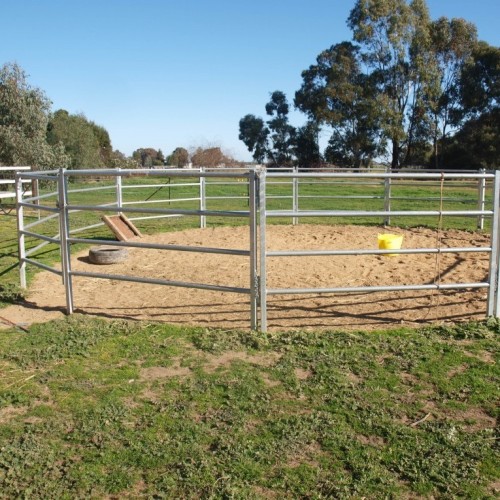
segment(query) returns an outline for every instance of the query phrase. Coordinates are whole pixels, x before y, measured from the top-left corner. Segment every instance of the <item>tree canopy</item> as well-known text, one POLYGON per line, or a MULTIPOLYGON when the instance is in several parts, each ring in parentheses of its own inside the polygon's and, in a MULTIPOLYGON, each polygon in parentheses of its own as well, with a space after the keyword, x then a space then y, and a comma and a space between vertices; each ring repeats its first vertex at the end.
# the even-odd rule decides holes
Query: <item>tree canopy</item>
POLYGON ((177 147, 168 157, 165 163, 170 166, 174 166, 179 168, 183 168, 189 164, 189 153, 186 148, 181 147, 177 147))
POLYGON ((133 152, 132 157, 137 163, 139 167, 144 168, 151 168, 157 166, 165 166, 165 158, 161 150, 162 149, 157 150, 153 148, 139 148, 133 152))
MULTIPOLYGON (((321 52, 311 66, 302 72, 302 85, 295 94, 294 105, 307 116, 308 126, 327 131, 330 138, 324 153, 325 160, 340 166, 355 167, 369 164, 373 159, 386 160, 394 170, 414 164, 439 168, 470 168, 474 165, 487 165, 491 168, 498 168, 498 137, 496 123, 500 90, 500 49, 478 40, 475 25, 461 18, 447 18, 431 19, 425 0, 356 0, 346 23, 352 31, 352 40, 342 41, 321 52), (474 159, 464 154, 461 161, 457 152, 466 142, 474 152, 474 159)), ((303 135, 299 141, 299 130, 288 123, 289 106, 283 93, 274 91, 265 111, 273 118, 267 122, 249 113, 240 120, 240 137, 256 161, 277 164, 303 163, 304 154, 296 149, 304 146, 303 135)), ((318 150, 309 148, 318 158, 318 150)))
MULTIPOLYGON (((101 154, 101 145, 99 140, 104 141, 105 134, 102 129, 89 122, 83 114, 73 115, 62 109, 55 112, 49 122, 47 130, 47 139, 48 143, 53 145, 60 144, 64 146, 64 150, 70 158, 70 167, 73 169, 91 169, 106 167, 105 159, 107 155, 109 160, 109 153, 105 156, 101 154)), ((104 150, 110 149, 109 135, 106 142, 109 144, 104 150)))
POLYGON ((262 118, 249 114, 242 118, 239 123, 239 139, 243 141, 252 154, 255 161, 262 163, 267 160, 270 165, 277 166, 290 166, 296 163, 306 166, 318 165, 321 161, 321 157, 317 141, 319 130, 316 124, 311 122, 298 129, 290 124, 288 117, 290 107, 286 96, 282 91, 276 90, 270 94, 270 101, 265 105, 266 113, 270 117, 266 123, 262 118))
POLYGON ((9 63, 4 65, 0 69, 0 163, 7 165, 27 165, 39 169, 62 167, 68 166, 70 160, 61 144, 48 144, 46 137, 47 126, 49 122, 50 102, 43 91, 28 84, 25 72, 16 64, 9 63))

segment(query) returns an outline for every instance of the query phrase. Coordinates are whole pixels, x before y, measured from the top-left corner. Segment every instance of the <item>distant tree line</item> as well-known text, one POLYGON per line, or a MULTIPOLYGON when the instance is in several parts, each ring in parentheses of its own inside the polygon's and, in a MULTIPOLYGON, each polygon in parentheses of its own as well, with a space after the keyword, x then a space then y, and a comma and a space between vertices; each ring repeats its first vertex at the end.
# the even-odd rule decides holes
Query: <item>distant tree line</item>
POLYGON ((236 160, 222 151, 220 147, 212 147, 198 147, 193 149, 190 153, 186 148, 180 147, 175 148, 169 156, 165 157, 161 151, 150 148, 139 149, 133 152, 132 158, 143 168, 150 168, 163 165, 180 168, 188 166, 197 167, 214 167, 233 166, 241 163, 236 160))
POLYGON ((418 165, 436 168, 498 168, 500 156, 500 49, 478 40, 475 25, 463 19, 441 17, 431 21, 425 0, 356 0, 346 23, 352 31, 352 40, 338 43, 320 53, 315 63, 302 72, 302 85, 295 93, 293 105, 307 116, 307 123, 299 129, 291 126, 288 119, 289 107, 285 94, 278 90, 270 93, 270 100, 265 106, 268 121, 249 113, 239 121, 239 136, 257 162, 278 165, 298 164, 303 167, 313 167, 324 161, 349 168, 369 165, 374 159, 383 158, 396 170, 406 166, 418 165), (318 143, 319 131, 326 131, 330 137, 322 155, 318 143))
POLYGON ((191 152, 182 147, 175 148, 167 158, 161 150, 148 147, 136 149, 130 158, 117 150, 113 150, 112 144, 108 131, 103 127, 88 119, 82 114, 72 114, 62 109, 51 112, 51 103, 43 91, 30 85, 23 69, 15 63, 8 63, 0 67, 0 165, 28 165, 36 169, 69 168, 73 169, 122 168, 151 168, 159 166, 167 166, 184 167, 188 165, 214 167, 238 163, 233 159, 224 153, 220 147, 193 148, 191 152))

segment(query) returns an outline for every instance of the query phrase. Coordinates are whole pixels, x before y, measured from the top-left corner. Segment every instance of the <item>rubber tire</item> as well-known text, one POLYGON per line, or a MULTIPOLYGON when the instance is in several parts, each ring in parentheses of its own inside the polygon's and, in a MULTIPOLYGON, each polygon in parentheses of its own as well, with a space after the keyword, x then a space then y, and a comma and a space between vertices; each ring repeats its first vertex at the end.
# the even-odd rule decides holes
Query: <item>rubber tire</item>
POLYGON ((117 263, 122 262, 128 257, 128 253, 127 249, 123 248, 108 246, 100 246, 98 247, 92 247, 89 251, 89 261, 94 264, 104 265, 117 263))

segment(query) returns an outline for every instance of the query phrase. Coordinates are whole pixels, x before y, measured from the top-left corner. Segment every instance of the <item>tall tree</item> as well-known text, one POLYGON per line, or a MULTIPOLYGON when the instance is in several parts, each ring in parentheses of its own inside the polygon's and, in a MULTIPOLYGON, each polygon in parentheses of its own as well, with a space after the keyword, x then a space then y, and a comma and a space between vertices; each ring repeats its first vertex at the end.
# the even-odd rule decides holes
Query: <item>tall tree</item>
POLYGON ((322 158, 318 141, 318 137, 320 129, 316 122, 310 121, 303 126, 298 128, 296 134, 296 141, 295 149, 298 167, 302 169, 310 169, 320 166, 322 162, 322 158))
POLYGON ((425 93, 435 75, 429 68, 429 46, 430 42, 428 9, 424 0, 413 0, 409 3, 405 0, 357 0, 348 19, 348 26, 352 29, 354 40, 360 44, 363 61, 369 71, 376 80, 379 92, 377 103, 381 119, 381 130, 391 145, 391 167, 397 170, 410 157, 416 136, 420 142, 422 133, 425 128, 418 128, 425 116, 425 93))
POLYGON ((463 115, 461 111, 460 80, 463 68, 470 59, 477 41, 476 29, 474 25, 462 19, 449 19, 442 17, 430 23, 431 47, 431 55, 436 73, 435 88, 429 87, 428 99, 432 116, 432 133, 435 168, 442 167, 442 155, 438 150, 438 144, 443 145, 448 132, 459 125, 463 115))
POLYGON ((358 167, 367 162, 383 150, 383 142, 379 136, 379 116, 376 98, 376 89, 373 78, 363 72, 359 47, 349 42, 342 42, 319 54, 315 63, 302 73, 303 82, 300 90, 295 93, 295 106, 308 115, 309 119, 319 124, 327 125, 333 132, 325 153, 327 161, 331 161, 343 166, 358 167))
POLYGON ((65 151, 71 159, 71 163, 70 167, 73 169, 92 169, 101 168, 105 165, 101 155, 101 149, 99 141, 94 132, 94 127, 86 118, 83 114, 72 115, 65 110, 61 109, 54 113, 48 125, 47 132, 47 139, 50 144, 63 144, 65 151))
POLYGON ((500 48, 493 46, 481 41, 476 44, 472 53, 472 56, 463 67, 460 79, 460 93, 462 108, 462 112, 465 118, 470 118, 477 117, 486 112, 490 112, 496 109, 500 106, 500 48))
POLYGON ((239 139, 243 141, 257 163, 263 163, 266 159, 268 148, 268 142, 269 130, 266 126, 262 118, 259 118, 251 114, 247 114, 239 121, 239 139))
POLYGON ((103 127, 96 124, 91 120, 89 123, 97 140, 99 147, 99 153, 102 163, 107 167, 113 167, 113 150, 109 134, 107 130, 103 127))
POLYGON ((16 64, 9 63, 4 65, 0 69, 0 163, 8 165, 27 165, 39 169, 61 167, 67 167, 69 160, 68 156, 64 153, 64 148, 59 144, 48 145, 46 138, 46 133, 49 120, 50 102, 42 90, 29 85, 26 74, 22 68, 16 64))
POLYGON ((291 165, 294 157, 295 138, 296 132, 295 128, 289 124, 288 116, 289 112, 289 105, 285 94, 281 91, 275 91, 270 95, 270 100, 265 107, 267 114, 272 117, 267 123, 270 134, 271 145, 268 150, 268 157, 275 166, 284 166, 291 165))
POLYGON ((471 58, 462 66, 460 78, 460 107, 458 111, 459 117, 463 120, 459 129, 452 137, 443 137, 440 142, 441 148, 441 154, 447 167, 459 169, 482 168, 497 169, 500 165, 500 48, 491 46, 484 42, 479 42, 475 45, 471 58))
POLYGON ((465 122, 461 128, 453 136, 444 138, 443 157, 447 168, 460 169, 477 169, 481 168, 490 169, 498 169, 500 165, 500 109, 497 108, 491 111, 486 112, 477 117, 472 118, 465 122))

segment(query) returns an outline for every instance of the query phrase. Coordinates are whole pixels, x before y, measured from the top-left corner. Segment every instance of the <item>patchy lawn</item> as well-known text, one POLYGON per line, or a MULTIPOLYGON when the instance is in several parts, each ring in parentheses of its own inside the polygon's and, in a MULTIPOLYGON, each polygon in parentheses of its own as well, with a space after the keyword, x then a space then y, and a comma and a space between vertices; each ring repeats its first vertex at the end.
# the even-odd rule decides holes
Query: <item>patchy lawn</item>
POLYGON ((498 414, 498 335, 500 324, 496 322, 466 324, 455 327, 363 333, 342 332, 261 334, 172 327, 167 325, 103 321, 75 316, 66 320, 31 326, 28 331, 0 330, 0 498, 138 498, 302 498, 493 498, 499 493, 498 414))

